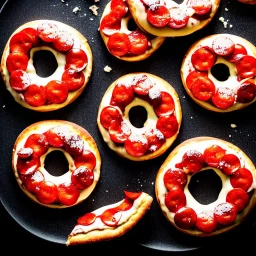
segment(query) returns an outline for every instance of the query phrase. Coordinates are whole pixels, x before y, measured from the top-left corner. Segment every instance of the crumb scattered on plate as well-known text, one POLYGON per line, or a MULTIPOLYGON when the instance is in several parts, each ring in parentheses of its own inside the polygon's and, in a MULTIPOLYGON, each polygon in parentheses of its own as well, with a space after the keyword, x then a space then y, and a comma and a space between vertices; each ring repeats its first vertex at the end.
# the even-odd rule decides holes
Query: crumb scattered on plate
POLYGON ((96 17, 98 14, 97 9, 100 8, 95 5, 90 6, 89 8, 96 17))
POLYGON ((107 72, 111 72, 112 70, 112 68, 107 65, 107 66, 104 67, 104 71, 107 72))

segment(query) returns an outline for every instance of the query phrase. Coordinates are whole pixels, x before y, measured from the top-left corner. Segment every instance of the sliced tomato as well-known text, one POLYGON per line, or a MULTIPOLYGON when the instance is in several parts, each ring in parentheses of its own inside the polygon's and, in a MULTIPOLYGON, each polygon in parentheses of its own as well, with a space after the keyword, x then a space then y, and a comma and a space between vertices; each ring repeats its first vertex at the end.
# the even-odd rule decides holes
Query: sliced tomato
POLYGON ((37 30, 39 38, 46 42, 53 42, 55 39, 59 30, 58 26, 56 24, 49 22, 42 22, 37 28, 37 30))
POLYGON ((212 43, 212 48, 215 53, 220 56, 227 56, 233 53, 235 49, 235 45, 231 38, 227 36, 223 35, 222 35, 215 38, 212 43))
POLYGON ((192 229, 195 225, 197 219, 197 215, 195 211, 190 207, 186 207, 186 206, 181 208, 177 211, 176 212, 174 216, 174 221, 177 226, 182 229, 192 229))
POLYGON ((88 187, 93 183, 94 179, 94 175, 93 171, 89 169, 85 166, 80 165, 76 170, 74 170, 71 176, 71 180, 74 185, 75 185, 77 189, 84 189, 88 187))
POLYGON ((74 48, 69 51, 68 52, 66 56, 66 62, 65 69, 69 69, 78 71, 82 71, 86 66, 88 63, 88 57, 84 50, 76 48, 74 48))
POLYGON ((212 3, 211 0, 191 0, 191 3, 190 1, 191 7, 196 11, 194 12, 198 15, 203 15, 207 14, 211 11, 212 7, 212 3))
POLYGON ((199 100, 202 101, 207 101, 211 98, 214 93, 216 88, 215 87, 214 83, 207 77, 199 77, 199 78, 195 80, 191 87, 191 91, 194 97, 199 100))
POLYGON ((124 143, 130 135, 131 134, 131 130, 129 126, 128 126, 126 122, 118 120, 113 120, 110 122, 109 131, 109 135, 112 141, 113 141, 116 143, 124 143))
POLYGON ((205 233, 211 233, 217 229, 217 223, 215 219, 214 220, 213 212, 209 211, 204 211, 197 214, 197 216, 196 225, 197 229, 205 233))
POLYGON ((187 183, 187 174, 181 169, 175 168, 171 168, 166 171, 163 178, 165 187, 169 190, 173 189, 174 188, 179 188, 183 190, 187 183))
POLYGON ((61 80, 67 85, 68 89, 68 91, 75 91, 79 89, 84 85, 85 81, 85 77, 83 72, 78 72, 75 70, 68 68, 70 69, 65 70, 62 76, 62 78, 61 80))
POLYGON ((72 49, 72 48, 74 44, 74 38, 72 34, 70 32, 66 31, 58 31, 58 32, 53 42, 53 45, 56 50, 60 52, 66 52, 72 49))
POLYGON ((242 56, 236 63, 236 68, 239 76, 243 78, 248 78, 256 76, 256 58, 252 56, 246 55, 244 56, 242 56))
POLYGON ((130 209, 133 205, 134 200, 131 199, 127 197, 125 197, 125 198, 122 202, 121 204, 116 207, 115 206, 116 211, 126 211, 130 209))
POLYGON ((67 182, 65 183, 61 183, 63 184, 58 185, 58 199, 60 203, 60 204, 68 206, 73 205, 76 203, 80 195, 80 193, 76 186, 71 183, 67 182))
POLYGON ((66 138, 65 139, 65 150, 70 154, 74 156, 82 154, 82 153, 84 149, 84 142, 81 136, 76 134, 69 136, 66 138))
POLYGON ((24 179, 23 182, 25 187, 29 192, 34 193, 35 191, 36 186, 40 183, 39 182, 44 180, 44 176, 41 171, 37 170, 36 171, 30 174, 26 175, 24 175, 24 179))
POLYGON ((65 134, 63 132, 61 127, 59 126, 55 126, 51 128, 46 132, 44 134, 46 137, 48 141, 50 146, 57 148, 60 148, 64 146, 65 138, 65 134))
POLYGON ((216 59, 216 56, 214 52, 208 47, 202 47, 196 50, 195 50, 191 57, 191 60, 193 67, 199 71, 207 71, 211 69, 215 63, 216 59))
POLYGON ((237 216, 237 212, 236 208, 233 204, 226 202, 227 203, 222 203, 216 206, 214 210, 214 217, 216 221, 220 224, 225 226, 230 225, 234 222, 237 216))
POLYGON ((50 204, 55 202, 58 198, 58 190, 57 186, 53 183, 49 181, 40 181, 37 185, 35 189, 35 195, 38 201, 42 203, 43 204, 50 204))
POLYGON ((236 171, 231 174, 230 178, 230 182, 234 189, 235 188, 240 188, 247 192, 252 185, 253 183, 253 177, 251 172, 246 168, 238 168, 236 171))
POLYGON ((110 4, 111 10, 115 12, 118 17, 120 18, 124 17, 127 13, 128 12, 128 8, 125 0, 111 0, 110 4))
POLYGON ((122 116, 120 112, 116 107, 112 106, 107 106, 103 108, 100 114, 100 122, 103 127, 107 129, 109 129, 110 124, 112 120, 120 121, 121 123, 122 119, 122 116))
POLYGON ((147 75, 143 74, 138 75, 134 76, 132 80, 131 85, 135 93, 137 93, 139 95, 148 95, 149 91, 153 86, 153 84, 152 82, 147 75))
POLYGON ((117 13, 112 11, 113 12, 111 12, 103 17, 100 23, 100 31, 102 31, 105 35, 110 36, 119 31, 121 27, 121 19, 118 12, 117 13))
POLYGON ((161 116, 157 121, 156 128, 163 134, 165 138, 170 138, 176 134, 178 132, 179 126, 176 116, 172 114, 173 115, 165 116, 161 116))
POLYGON ((150 40, 149 42, 148 38, 143 32, 139 31, 134 31, 127 35, 130 41, 131 45, 130 51, 132 54, 139 55, 143 54, 146 52, 150 45, 150 40))
POLYGON ((161 91, 161 101, 158 105, 154 105, 153 107, 155 112, 158 117, 163 116, 171 115, 175 109, 175 103, 173 99, 172 95, 165 91, 161 91))
POLYGON ((204 155, 201 153, 199 151, 190 149, 185 153, 184 154, 182 158, 182 163, 183 169, 185 173, 195 173, 199 171, 203 168, 204 164, 204 155))
POLYGON ((133 192, 127 191, 125 190, 124 192, 127 198, 134 200, 138 198, 142 193, 143 192, 133 192))
POLYGON ((9 79, 10 86, 15 90, 18 91, 22 91, 26 90, 31 83, 30 77, 29 76, 25 71, 21 70, 16 70, 12 72, 9 79))
POLYGON ((78 218, 77 223, 79 225, 88 226, 95 222, 95 221, 97 217, 95 213, 87 213, 82 216, 78 218))
POLYGON ((134 97, 134 92, 131 86, 128 86, 124 84, 117 84, 114 88, 112 93, 111 104, 113 100, 114 104, 121 107, 124 107, 131 103, 133 101, 134 97))
POLYGON ((113 209, 109 209, 104 211, 100 217, 102 222, 106 225, 112 227, 113 227, 117 226, 119 221, 121 217, 118 219, 116 219, 114 215, 118 212, 114 207, 113 209))
POLYGON ((22 148, 18 150, 17 155, 21 158, 26 158, 30 157, 33 153, 33 149, 28 147, 24 147, 26 148, 22 148))
POLYGON ((206 78, 208 77, 208 73, 204 72, 201 72, 197 70, 194 70, 192 71, 187 75, 186 80, 186 85, 189 90, 191 90, 191 87, 192 85, 195 81, 196 80, 201 77, 206 77, 206 78))
POLYGON ((74 156, 74 163, 76 167, 77 168, 81 166, 85 166, 87 168, 92 171, 95 168, 96 164, 96 158, 93 152, 85 149, 86 150, 83 150, 82 154, 81 154, 74 156))
POLYGON ((34 46, 38 45, 39 41, 39 36, 38 38, 37 30, 33 28, 27 27, 28 28, 24 28, 21 32, 25 33, 31 37, 32 42, 32 46, 34 46))
POLYGON ((47 84, 45 88, 46 92, 46 96, 48 100, 52 103, 59 104, 65 102, 68 96, 68 88, 67 84, 63 81, 52 80, 47 84))
POLYGON ((149 129, 143 134, 146 136, 148 143, 148 149, 150 152, 154 152, 160 148, 164 143, 166 141, 164 136, 160 130, 156 129, 149 129))
POLYGON ((166 194, 165 199, 165 204, 167 208, 168 208, 170 212, 176 212, 181 208, 185 206, 186 206, 186 198, 185 194, 183 190, 179 188, 173 188, 166 194))
POLYGON ((25 54, 27 54, 30 50, 32 48, 33 42, 32 38, 26 33, 25 33, 22 31, 20 31, 12 36, 10 40, 9 47, 10 45, 10 50, 12 53, 17 52, 25 54))
POLYGON ((223 109, 227 109, 231 107, 235 102, 235 96, 234 92, 230 89, 225 87, 221 87, 217 89, 213 95, 211 101, 212 99, 213 104, 218 108, 223 109))
POLYGON ((225 150, 221 147, 217 145, 213 145, 207 148, 206 148, 203 154, 204 155, 204 159, 207 165, 213 167, 218 168, 219 166, 220 161, 226 153, 226 150, 225 150))
POLYGON ((23 175, 27 175, 35 172, 40 166, 40 161, 39 157, 33 154, 30 157, 26 158, 24 158, 18 157, 17 162, 17 169, 19 173, 23 175))
POLYGON ((249 197, 247 193, 242 189, 238 188, 236 188, 231 190, 227 193, 226 200, 226 201, 234 205, 235 205, 237 212, 240 212, 245 209, 249 202, 249 197))
POLYGON ((147 13, 147 21, 153 26, 159 28, 165 27, 169 22, 170 20, 170 13, 168 9, 168 8, 163 5, 161 5, 155 4, 157 5, 152 5, 148 8, 147 13))
POLYGON ((6 64, 8 72, 11 73, 16 70, 19 70, 26 71, 28 64, 29 59, 28 59, 27 55, 24 54, 20 52, 14 52, 9 54, 6 60, 6 64))
POLYGON ((118 32, 116 32, 110 36, 108 41, 107 43, 107 47, 111 54, 115 55, 113 56, 118 56, 118 57, 126 55, 130 51, 131 47, 131 44, 128 35, 124 33, 118 32))
POLYGON ((233 52, 229 55, 225 56, 225 60, 226 59, 230 62, 235 63, 242 57, 245 55, 247 55, 247 51, 245 47, 243 45, 239 44, 235 44, 235 48, 233 52))
POLYGON ((45 87, 36 85, 37 84, 32 84, 25 90, 24 94, 24 98, 25 100, 30 106, 37 107, 41 106, 45 104, 47 100, 45 87))
POLYGON ((170 20, 169 21, 168 26, 175 29, 180 29, 185 27, 186 26, 187 26, 189 18, 188 11, 187 13, 186 9, 178 7, 173 7, 169 9, 170 16, 170 20))
POLYGON ((138 134, 132 133, 127 139, 124 144, 125 149, 128 154, 135 157, 143 156, 146 152, 148 148, 148 142, 146 136, 145 136, 142 134, 138 134))
POLYGON ((29 135, 24 145, 24 147, 27 147, 32 148, 33 152, 33 154, 39 157, 46 153, 49 148, 49 144, 47 139, 45 135, 41 134, 34 133, 30 135, 29 135))
POLYGON ((236 97, 237 102, 246 103, 248 103, 252 101, 256 96, 256 85, 253 81, 252 79, 248 79, 247 81, 243 82, 240 86, 237 91, 237 99, 236 97))
POLYGON ((241 167, 240 159, 235 155, 230 153, 231 154, 225 154, 227 155, 223 156, 220 162, 219 167, 223 173, 227 174, 225 175, 230 175, 234 173, 237 169, 241 167))

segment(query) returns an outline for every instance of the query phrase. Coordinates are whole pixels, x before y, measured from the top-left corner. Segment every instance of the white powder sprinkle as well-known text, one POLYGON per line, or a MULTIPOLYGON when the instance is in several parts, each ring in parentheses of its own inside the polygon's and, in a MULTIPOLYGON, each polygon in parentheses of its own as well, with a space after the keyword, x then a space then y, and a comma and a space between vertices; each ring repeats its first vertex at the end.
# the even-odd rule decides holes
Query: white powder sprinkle
POLYGON ((25 84, 25 87, 28 87, 31 83, 30 79, 26 72, 25 71, 21 77, 21 79, 24 86, 25 84))
POLYGON ((228 11, 228 8, 225 8, 225 11, 228 11))
POLYGON ((152 100, 157 99, 159 99, 161 95, 161 92, 159 88, 155 86, 154 86, 149 90, 149 94, 148 94, 150 99, 152 100))
POLYGON ((97 10, 100 8, 95 5, 93 5, 89 7, 89 8, 96 17, 98 14, 97 10))
POLYGON ((65 43, 66 45, 71 46, 74 44, 74 38, 71 33, 70 33, 67 31, 59 31, 57 35, 57 37, 61 39, 61 41, 65 43))
POLYGON ((147 139, 144 135, 136 133, 132 133, 129 137, 129 140, 132 142, 140 142, 145 145, 146 144, 148 143, 147 139))
POLYGON ((76 7, 73 9, 73 13, 77 14, 81 9, 80 7, 76 7))
POLYGON ((104 71, 109 73, 110 71, 111 73, 112 69, 111 67, 107 65, 107 66, 104 67, 104 71))
POLYGON ((5 105, 3 105, 3 108, 5 108, 5 105))
POLYGON ((121 129, 123 133, 124 134, 129 135, 131 132, 131 130, 128 124, 124 121, 121 123, 121 129))

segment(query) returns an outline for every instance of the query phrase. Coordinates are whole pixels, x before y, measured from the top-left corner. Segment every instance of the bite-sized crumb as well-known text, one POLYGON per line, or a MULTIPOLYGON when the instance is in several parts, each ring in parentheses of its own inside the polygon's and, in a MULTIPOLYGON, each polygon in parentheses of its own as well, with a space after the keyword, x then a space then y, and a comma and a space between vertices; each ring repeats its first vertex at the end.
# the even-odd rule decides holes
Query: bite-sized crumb
POLYGON ((229 21, 228 19, 226 20, 225 21, 224 17, 221 17, 220 16, 219 21, 223 23, 224 28, 227 28, 228 26, 229 25, 229 28, 232 28, 234 26, 231 24, 228 24, 229 21))
POLYGON ((89 8, 96 17, 98 14, 97 9, 100 8, 95 5, 90 6, 89 8))
POLYGON ((231 137, 231 135, 228 136, 231 137))
POLYGON ((230 124, 231 128, 236 128, 237 127, 236 124, 231 124, 231 126, 230 124))
POLYGON ((77 14, 81 9, 80 7, 76 7, 73 9, 73 13, 77 14))
POLYGON ((112 70, 112 68, 107 65, 107 66, 104 67, 104 71, 107 72, 111 72, 112 70))
POLYGON ((3 108, 5 108, 5 105, 3 105, 3 108))

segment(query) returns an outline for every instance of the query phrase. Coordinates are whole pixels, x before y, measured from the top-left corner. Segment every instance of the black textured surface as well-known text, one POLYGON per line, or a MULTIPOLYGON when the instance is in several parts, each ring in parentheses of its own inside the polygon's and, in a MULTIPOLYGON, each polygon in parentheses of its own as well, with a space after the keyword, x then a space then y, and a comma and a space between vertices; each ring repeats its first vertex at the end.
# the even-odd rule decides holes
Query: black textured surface
MULTIPOLYGON (((23 108, 15 102, 2 81, 0 83, 0 139, 1 143, 0 152, 1 162, 0 197, 2 204, 11 217, 27 231, 23 237, 22 229, 14 223, 10 225, 2 220, 12 221, 8 216, 1 217, 1 225, 9 238, 13 233, 13 229, 17 230, 19 240, 32 238, 33 243, 43 246, 51 244, 56 249, 63 248, 68 235, 75 224, 78 217, 86 212, 91 211, 104 205, 115 203, 124 197, 123 190, 143 190, 154 197, 152 208, 140 223, 131 231, 115 241, 103 243, 103 248, 112 248, 117 244, 122 245, 129 244, 129 250, 140 244, 151 250, 174 252, 194 251, 194 249, 212 247, 217 243, 220 247, 228 240, 241 245, 247 243, 249 238, 256 232, 256 208, 250 215, 239 227, 225 235, 206 239, 198 239, 182 234, 174 229, 164 217, 157 203, 154 192, 154 180, 159 167, 174 147, 185 140, 197 136, 214 136, 231 142, 240 147, 256 164, 256 108, 255 104, 245 109, 231 113, 222 114, 210 112, 200 107, 188 97, 182 85, 179 71, 183 57, 191 44, 208 35, 218 33, 231 33, 245 38, 255 44, 256 6, 242 4, 236 1, 222 1, 219 9, 215 17, 207 27, 189 36, 177 38, 168 38, 157 52, 146 60, 136 63, 126 63, 110 55, 106 49, 98 31, 99 22, 101 14, 107 1, 103 0, 97 3, 99 15, 95 17, 89 9, 93 1, 71 0, 63 2, 59 0, 9 0, 1 11, 0 18, 0 50, 1 54, 10 35, 19 26, 26 22, 38 19, 54 19, 72 26, 80 31, 88 40, 94 56, 93 72, 90 81, 82 94, 76 101, 62 109, 48 113, 39 113, 23 108), (79 205, 68 209, 58 210, 43 208, 30 201, 21 191, 13 175, 11 167, 11 155, 14 142, 21 131, 34 122, 48 119, 62 119, 77 123, 85 128, 95 139, 102 157, 101 177, 95 189, 88 199, 79 205), (183 112, 183 120, 179 136, 166 153, 156 159, 141 163, 126 160, 113 153, 104 142, 98 130, 96 122, 98 106, 105 91, 113 81, 123 75, 137 71, 145 71, 159 76, 168 81, 176 90, 180 98, 183 112), (225 28, 219 20, 221 16, 234 26, 225 28), (103 69, 107 64, 112 68, 112 72, 106 74, 103 69), (76 14, 71 11, 77 6, 82 9, 76 14), (231 123, 238 125, 235 129, 230 128, 231 123)), ((86 248, 95 250, 99 245, 91 245, 86 248)), ((3 207, 0 207, 1 214, 5 215, 3 207)))

